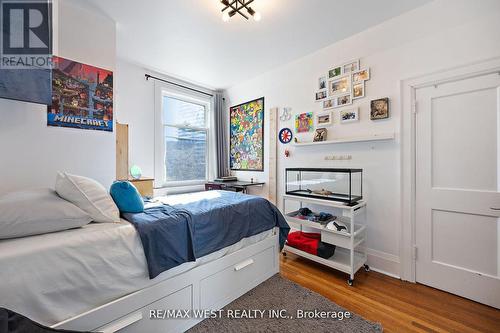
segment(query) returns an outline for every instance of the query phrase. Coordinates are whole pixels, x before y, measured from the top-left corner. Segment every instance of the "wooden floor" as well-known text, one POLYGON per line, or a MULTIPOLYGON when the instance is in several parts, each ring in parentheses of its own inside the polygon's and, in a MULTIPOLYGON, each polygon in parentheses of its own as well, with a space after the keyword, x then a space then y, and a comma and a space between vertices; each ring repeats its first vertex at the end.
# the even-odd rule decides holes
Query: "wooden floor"
POLYGON ((367 272, 360 270, 356 275, 354 287, 347 286, 347 275, 324 266, 288 253, 286 257, 281 256, 281 275, 286 278, 319 293, 348 310, 356 313, 369 320, 381 323, 385 332, 500 332, 500 310, 495 309, 427 286, 401 281, 373 271, 367 272))

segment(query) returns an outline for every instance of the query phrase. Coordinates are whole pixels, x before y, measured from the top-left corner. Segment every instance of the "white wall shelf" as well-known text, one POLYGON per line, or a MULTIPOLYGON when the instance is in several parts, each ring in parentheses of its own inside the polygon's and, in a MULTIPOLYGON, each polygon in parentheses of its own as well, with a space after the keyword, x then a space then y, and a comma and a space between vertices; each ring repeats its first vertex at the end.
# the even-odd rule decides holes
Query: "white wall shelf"
POLYGON ((346 143, 367 142, 378 141, 395 140, 395 133, 382 133, 378 134, 363 136, 343 138, 340 138, 332 140, 315 142, 304 142, 294 143, 293 145, 297 147, 310 146, 322 145, 337 144, 346 143))

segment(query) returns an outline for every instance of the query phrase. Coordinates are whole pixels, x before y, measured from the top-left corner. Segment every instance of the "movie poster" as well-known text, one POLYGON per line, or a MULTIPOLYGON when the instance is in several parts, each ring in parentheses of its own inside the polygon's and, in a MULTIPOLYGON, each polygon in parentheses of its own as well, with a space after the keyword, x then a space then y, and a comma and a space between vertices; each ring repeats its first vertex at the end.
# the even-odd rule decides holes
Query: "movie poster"
POLYGON ((47 122, 48 126, 67 127, 92 130, 113 131, 113 72, 59 57, 53 56, 53 63, 52 86, 52 105, 48 107, 48 113, 47 122))
POLYGON ((230 112, 230 166, 231 170, 249 171, 264 171, 264 166, 263 158, 264 154, 264 140, 263 136, 264 126, 264 98, 260 98, 237 106, 231 107, 230 112))

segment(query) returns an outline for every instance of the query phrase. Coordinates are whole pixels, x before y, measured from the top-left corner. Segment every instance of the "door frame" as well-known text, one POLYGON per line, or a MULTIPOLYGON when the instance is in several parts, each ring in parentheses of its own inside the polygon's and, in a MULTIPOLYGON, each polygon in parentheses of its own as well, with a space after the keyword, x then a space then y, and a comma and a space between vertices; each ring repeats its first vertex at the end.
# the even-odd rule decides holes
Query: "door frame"
POLYGON ((407 79, 400 81, 401 97, 401 152, 401 192, 402 196, 401 207, 401 220, 399 250, 400 256, 400 276, 402 280, 416 282, 416 261, 417 257, 415 233, 416 222, 416 116, 418 109, 416 102, 416 90, 418 89, 485 75, 495 73, 500 74, 500 57, 496 57, 452 68, 438 72, 407 79))

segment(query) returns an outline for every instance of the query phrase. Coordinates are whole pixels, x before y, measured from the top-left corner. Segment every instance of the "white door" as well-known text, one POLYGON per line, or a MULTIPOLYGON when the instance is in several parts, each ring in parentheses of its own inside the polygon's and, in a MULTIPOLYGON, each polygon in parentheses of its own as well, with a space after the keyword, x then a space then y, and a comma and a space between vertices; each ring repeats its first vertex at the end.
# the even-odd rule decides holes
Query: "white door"
POLYGON ((447 83, 436 86, 417 89, 416 94, 416 244, 417 248, 416 273, 417 282, 450 292, 500 309, 500 193, 500 75, 496 73, 447 83))

